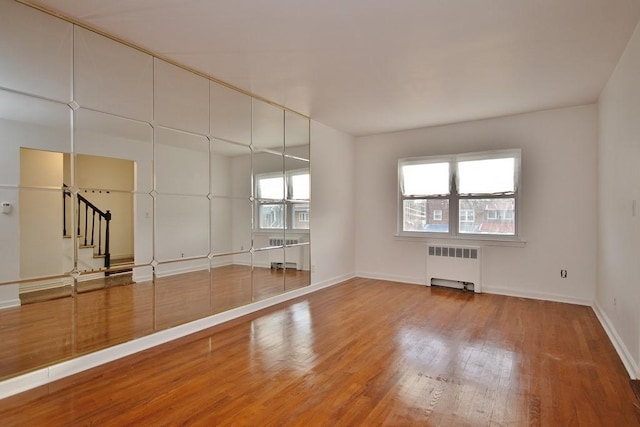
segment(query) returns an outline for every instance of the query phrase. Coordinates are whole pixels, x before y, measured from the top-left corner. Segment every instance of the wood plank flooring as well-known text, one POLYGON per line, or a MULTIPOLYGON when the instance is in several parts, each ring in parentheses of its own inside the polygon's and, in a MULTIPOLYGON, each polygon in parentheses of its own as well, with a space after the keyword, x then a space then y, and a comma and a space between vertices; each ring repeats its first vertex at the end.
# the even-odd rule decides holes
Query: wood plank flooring
POLYGON ((0 423, 4 426, 65 425, 246 425, 251 426, 324 425, 389 425, 468 426, 503 425, 580 426, 640 426, 640 411, 625 370, 591 308, 580 306, 356 278, 348 282, 149 350, 8 399, 0 400, 0 423))
POLYGON ((285 270, 274 270, 266 268, 255 268, 239 265, 230 265, 207 270, 187 273, 158 278, 153 282, 138 283, 133 285, 119 286, 78 293, 74 298, 68 297, 34 303, 18 307, 0 310, 0 379, 26 372, 136 338, 161 330, 307 285, 311 282, 309 271, 285 270))

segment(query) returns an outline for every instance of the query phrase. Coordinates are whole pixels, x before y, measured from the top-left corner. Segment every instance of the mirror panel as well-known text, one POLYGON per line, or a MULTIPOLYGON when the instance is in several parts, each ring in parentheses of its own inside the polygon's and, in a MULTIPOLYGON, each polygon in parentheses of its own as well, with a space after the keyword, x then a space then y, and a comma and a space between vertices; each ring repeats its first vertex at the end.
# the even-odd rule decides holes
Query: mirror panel
POLYGON ((251 144, 252 102, 251 97, 247 95, 212 81, 210 84, 210 100, 211 104, 210 111, 211 116, 210 121, 211 127, 210 132, 213 137, 239 143, 247 146, 251 144))
POLYGON ((154 145, 155 159, 155 165, 156 191, 160 193, 167 193, 189 195, 202 195, 206 196, 209 192, 209 140, 205 137, 158 127, 154 129, 155 141, 154 145))
POLYGON ((134 264, 140 267, 133 270, 133 278, 135 282, 151 280, 152 276, 152 272, 149 265, 153 260, 154 207, 154 200, 152 196, 148 194, 138 193, 133 193, 134 213, 134 264))
POLYGON ((153 190, 153 132, 152 127, 145 123, 80 108, 74 112, 74 152, 80 154, 135 161, 135 191, 147 193, 153 190))
POLYGON ((155 267, 155 276, 154 280, 155 294, 154 304, 155 310, 154 316, 155 330, 160 330, 205 317, 212 313, 211 302, 211 290, 209 266, 209 258, 191 260, 160 264, 155 267))
POLYGON ((211 278, 212 308, 214 314, 237 307, 248 304, 252 301, 252 282, 251 253, 245 252, 246 253, 215 257, 211 258, 211 278))
POLYGON ((251 247, 251 226, 253 208, 249 199, 238 199, 213 197, 211 201, 211 248, 212 254, 216 255, 248 251, 251 247))
MULTIPOLYGON (((71 111, 67 105, 1 90, 0 92, 0 185, 16 186, 20 184, 21 148, 27 148, 62 153, 71 153, 71 111)), ((61 183, 55 185, 60 187, 61 183)))
MULTIPOLYGON (((133 286, 122 286, 114 285, 95 292, 79 292, 73 300, 75 300, 75 356, 84 354, 145 336, 155 331, 153 323, 153 286, 152 281, 137 283, 133 286)), ((82 275, 78 279, 77 288, 81 288, 79 281, 82 275)))
POLYGON ((210 251, 209 244, 210 200, 206 197, 200 196, 168 195, 158 194, 155 198, 156 227, 155 232, 155 261, 162 261, 177 260, 182 258, 199 257, 206 257, 210 251))
POLYGON ((0 86, 13 90, 59 101, 65 104, 71 101, 71 95, 73 24, 64 21, 13 1, 1 1, 0 6, 0 40, 12 42, 0 44, 0 86), (46 70, 46 78, 43 78, 43 70, 46 70))
POLYGON ((310 154, 309 150, 310 140, 310 123, 309 119, 290 111, 285 111, 285 154, 308 159, 310 154))
POLYGON ((277 248, 275 249, 262 250, 254 252, 253 263, 253 297, 254 301, 263 299, 284 293, 285 288, 284 283, 284 248, 277 248))
POLYGON ((282 153, 284 148, 284 111, 280 108, 272 105, 260 100, 253 99, 252 146, 257 149, 266 149, 271 150, 277 153, 282 153))
MULTIPOLYGON (((19 255, 20 279, 26 279, 38 277, 60 276, 73 270, 74 259, 73 238, 63 235, 63 203, 64 193, 62 189, 48 189, 20 188, 18 196, 19 200, 19 205, 16 213, 19 219, 19 255)), ((60 285, 54 281, 49 287, 60 285)))
POLYGON ((2 338, 0 342, 0 378, 7 378, 19 373, 25 372, 44 367, 67 359, 75 356, 74 345, 74 322, 75 298, 58 298, 31 304, 25 304, 18 309, 8 309, 0 310, 0 319, 2 326, 2 338), (28 323, 20 320, 22 319, 29 319, 28 323), (41 313, 47 313, 46 317, 41 313))
POLYGON ((288 291, 310 285, 311 281, 310 272, 310 244, 307 242, 303 244, 307 238, 303 237, 299 239, 299 244, 285 247, 285 290, 288 291))
POLYGON ((0 201, 10 203, 9 213, 0 214, 0 323, 0 379, 19 374, 288 291, 309 284, 309 191, 292 180, 309 166, 309 119, 189 72, 137 50, 15 2, 0 2, 0 54, 8 59, 0 67, 0 101, 0 201), (95 231, 93 211, 80 197, 110 216, 109 263, 105 264, 107 249, 99 250, 107 235, 95 231))
POLYGON ((75 26, 74 31, 74 78, 75 100, 80 106, 132 119, 149 122, 153 121, 153 61, 151 56, 142 52, 80 27, 75 26))
POLYGON ((0 296, 6 305, 12 304, 16 304, 18 298, 17 293, 18 285, 12 283, 20 280, 20 225, 19 188, 6 188, 0 187, 0 200, 9 204, 10 213, 4 214, 0 214, 0 240, 2 243, 0 246, 0 274, 0 284, 8 284, 0 289, 0 296))
POLYGON ((214 139, 211 144, 211 189, 212 195, 222 197, 249 198, 251 195, 251 152, 250 147, 214 139))
POLYGON ((202 135, 209 135, 209 80, 159 59, 154 58, 154 116, 155 124, 191 132, 202 135))

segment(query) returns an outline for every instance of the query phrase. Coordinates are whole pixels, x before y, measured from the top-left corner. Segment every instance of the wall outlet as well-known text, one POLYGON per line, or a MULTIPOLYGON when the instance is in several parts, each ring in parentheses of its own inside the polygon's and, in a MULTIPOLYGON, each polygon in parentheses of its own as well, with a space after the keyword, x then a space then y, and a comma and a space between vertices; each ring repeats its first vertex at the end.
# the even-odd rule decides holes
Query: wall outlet
POLYGON ((567 270, 562 269, 560 273, 562 279, 563 278, 567 278, 567 270))

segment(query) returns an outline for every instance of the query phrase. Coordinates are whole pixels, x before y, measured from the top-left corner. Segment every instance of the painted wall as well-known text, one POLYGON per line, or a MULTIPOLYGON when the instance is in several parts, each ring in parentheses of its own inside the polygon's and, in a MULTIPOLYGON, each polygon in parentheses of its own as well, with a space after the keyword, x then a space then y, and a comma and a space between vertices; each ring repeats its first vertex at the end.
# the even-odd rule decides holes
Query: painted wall
POLYGON ((596 228, 596 105, 562 109, 365 137, 356 138, 357 250, 357 273, 361 276, 381 278, 413 283, 425 283, 426 249, 424 239, 396 238, 397 202, 397 160, 404 157, 437 155, 514 148, 522 148, 522 169, 520 211, 520 236, 526 243, 515 247, 483 245, 482 288, 487 292, 590 304, 595 294, 596 228), (566 280, 560 277, 561 268, 569 271, 566 280))
POLYGON ((640 120, 640 74, 640 27, 637 27, 620 61, 601 95, 599 102, 598 187, 598 240, 596 305, 613 333, 627 359, 627 367, 636 378, 640 375, 640 265, 638 258, 640 251, 640 120), (634 215, 633 202, 637 204, 634 215))
POLYGON ((355 143, 353 137, 312 120, 311 125, 311 216, 311 259, 312 283, 316 284, 353 276, 355 269, 356 207, 355 143))
POLYGON ((20 181, 21 187, 19 193, 20 247, 20 278, 26 278, 61 274, 72 268, 71 258, 66 262, 63 251, 62 224, 63 218, 61 210, 62 206, 62 192, 53 190, 46 190, 47 187, 60 187, 63 177, 63 153, 26 149, 20 149, 20 181))

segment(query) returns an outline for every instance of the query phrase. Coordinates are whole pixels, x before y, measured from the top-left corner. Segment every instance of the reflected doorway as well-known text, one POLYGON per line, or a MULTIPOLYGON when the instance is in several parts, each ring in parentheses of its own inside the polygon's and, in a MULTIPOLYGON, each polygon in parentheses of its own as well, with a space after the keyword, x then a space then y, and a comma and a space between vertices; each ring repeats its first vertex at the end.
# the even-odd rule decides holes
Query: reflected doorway
POLYGON ((133 193, 135 185, 135 161, 87 155, 74 156, 75 186, 71 188, 72 179, 71 172, 71 154, 20 148, 20 181, 19 204, 20 238, 20 274, 22 279, 41 278, 21 285, 20 296, 22 304, 72 295, 72 276, 64 276, 75 269, 79 274, 76 289, 80 292, 133 283, 131 271, 134 259, 134 222, 133 193))

